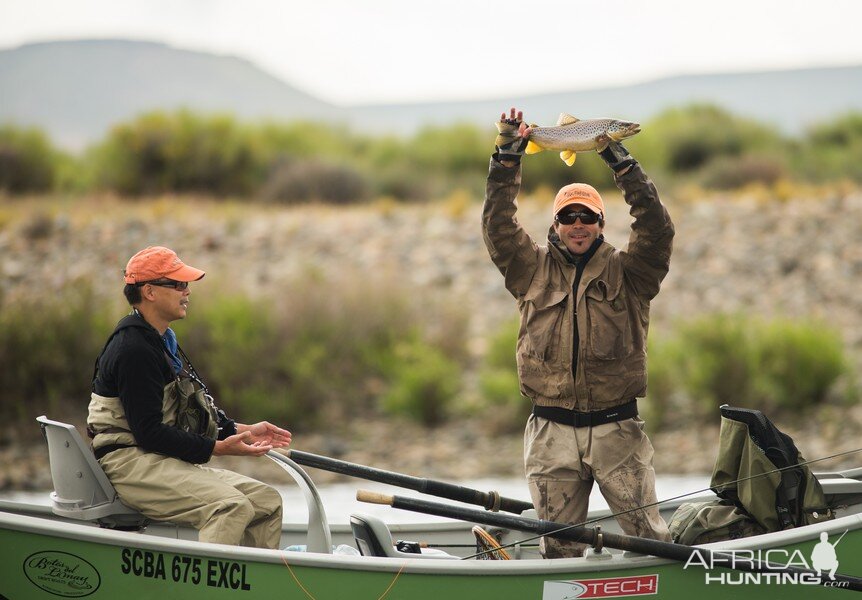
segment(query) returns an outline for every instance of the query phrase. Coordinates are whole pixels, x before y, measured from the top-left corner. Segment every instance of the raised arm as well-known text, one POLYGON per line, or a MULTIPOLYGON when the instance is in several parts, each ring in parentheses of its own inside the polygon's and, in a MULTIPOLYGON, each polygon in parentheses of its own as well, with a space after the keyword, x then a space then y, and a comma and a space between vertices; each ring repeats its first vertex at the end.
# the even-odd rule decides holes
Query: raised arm
POLYGON ((624 268, 628 277, 639 294, 649 301, 659 292, 661 283, 669 269, 674 233, 674 226, 667 210, 660 200, 655 186, 638 163, 620 143, 610 142, 600 155, 614 171, 615 184, 623 193, 633 219, 628 246, 623 255, 624 268))
POLYGON ((483 238, 492 260, 504 276, 506 287, 516 298, 526 293, 538 262, 539 248, 516 219, 517 197, 521 182, 521 171, 520 160, 527 142, 526 131, 522 113, 512 108, 508 119, 504 112, 497 126, 501 134, 497 139, 496 151, 491 157, 482 217, 483 238))

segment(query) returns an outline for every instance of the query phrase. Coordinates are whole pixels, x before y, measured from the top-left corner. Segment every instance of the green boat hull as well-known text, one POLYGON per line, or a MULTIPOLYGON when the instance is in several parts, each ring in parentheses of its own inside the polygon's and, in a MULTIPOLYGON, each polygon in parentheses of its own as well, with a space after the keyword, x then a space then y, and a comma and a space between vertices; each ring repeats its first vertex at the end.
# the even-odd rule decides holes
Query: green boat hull
MULTIPOLYGON (((719 568, 707 570, 700 564, 687 565, 653 557, 618 554, 576 559, 491 561, 362 557, 238 548, 103 529, 0 511, 0 596, 9 600, 72 598, 136 600, 178 598, 314 599, 319 600, 362 599, 395 599, 428 600, 480 598, 511 600, 646 596, 663 599, 777 597, 784 599, 834 598, 840 590, 797 581, 790 574, 766 576, 719 568)), ((761 548, 762 556, 800 566, 810 558, 821 531, 827 531, 831 541, 847 531, 836 548, 842 574, 862 575, 862 516, 853 514, 825 524, 728 543, 709 545, 711 549, 736 550, 761 548)))

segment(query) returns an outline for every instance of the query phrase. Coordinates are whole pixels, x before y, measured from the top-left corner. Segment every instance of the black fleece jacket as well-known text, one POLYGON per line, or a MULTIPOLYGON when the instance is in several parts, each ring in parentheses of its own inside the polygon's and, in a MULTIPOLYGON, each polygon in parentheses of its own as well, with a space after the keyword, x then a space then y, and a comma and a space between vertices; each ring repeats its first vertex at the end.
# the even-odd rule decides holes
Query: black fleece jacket
MULTIPOLYGON (((139 446, 145 450, 170 456, 195 464, 206 463, 210 458, 216 442, 204 436, 188 433, 176 427, 163 424, 162 408, 164 387, 176 378, 166 356, 166 351, 159 333, 138 314, 134 312, 120 321, 97 362, 97 370, 92 389, 101 396, 120 398, 130 430, 139 446)), ((220 413, 219 440, 236 432, 235 423, 220 413)))

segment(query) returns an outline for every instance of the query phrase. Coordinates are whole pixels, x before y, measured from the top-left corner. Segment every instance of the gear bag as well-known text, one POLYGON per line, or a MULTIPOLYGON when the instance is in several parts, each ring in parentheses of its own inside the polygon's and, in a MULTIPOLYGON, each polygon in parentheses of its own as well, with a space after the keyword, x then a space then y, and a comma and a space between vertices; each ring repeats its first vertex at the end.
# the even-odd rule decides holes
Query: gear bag
POLYGON ((704 543, 781 530, 829 520, 835 516, 827 505, 822 488, 807 466, 798 464, 805 461, 791 438, 777 429, 760 411, 723 405, 720 409, 722 415, 718 455, 714 466, 710 487, 720 499, 708 502, 682 504, 671 519, 670 531, 673 539, 681 543, 704 543))
POLYGON ((668 525, 671 536, 674 542, 687 545, 703 544, 758 535, 767 532, 756 521, 734 505, 723 500, 713 500, 714 501, 684 503, 675 511, 668 525))
POLYGON ((218 414, 212 398, 205 387, 200 387, 192 378, 178 378, 165 387, 164 394, 176 402, 177 408, 175 426, 183 431, 204 436, 214 440, 218 438, 218 414))

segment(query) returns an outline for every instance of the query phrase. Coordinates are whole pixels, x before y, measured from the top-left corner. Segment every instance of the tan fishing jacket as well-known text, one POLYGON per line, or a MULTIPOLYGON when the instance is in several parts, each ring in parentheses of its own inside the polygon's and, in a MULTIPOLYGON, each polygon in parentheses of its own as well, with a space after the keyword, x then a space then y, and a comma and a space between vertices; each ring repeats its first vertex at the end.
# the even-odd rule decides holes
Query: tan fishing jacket
POLYGON ((491 257, 504 276, 506 287, 517 300, 521 321, 516 353, 521 393, 537 405, 559 407, 586 412, 601 410, 625 403, 646 393, 646 346, 650 301, 659 291, 661 282, 668 272, 674 228, 667 210, 659 200, 655 187, 637 163, 628 173, 615 178, 634 219, 627 249, 619 251, 604 241, 586 265, 575 295, 572 289, 576 273, 575 265, 566 258, 567 250, 551 228, 548 246, 538 246, 517 221, 516 200, 521 180, 521 166, 507 168, 492 158, 488 177, 483 214, 483 236, 491 257), (576 377, 572 372, 575 317, 580 338, 576 377))

